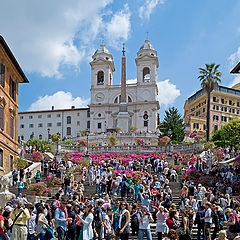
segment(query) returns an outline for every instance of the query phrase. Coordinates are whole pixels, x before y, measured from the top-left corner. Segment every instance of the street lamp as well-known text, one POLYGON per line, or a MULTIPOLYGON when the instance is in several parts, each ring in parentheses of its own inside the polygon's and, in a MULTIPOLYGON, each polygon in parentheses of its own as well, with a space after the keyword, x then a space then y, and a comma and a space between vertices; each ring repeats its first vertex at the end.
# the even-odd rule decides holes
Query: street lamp
MULTIPOLYGON (((59 140, 57 140, 57 150, 56 155, 58 155, 58 152, 59 140)), ((58 131, 57 135, 58 139, 60 137, 60 133, 58 131)))
POLYGON ((88 148, 88 141, 89 131, 90 133, 89 129, 86 130, 87 142, 87 146, 86 155, 84 156, 89 157, 88 148))
MULTIPOLYGON (((170 129, 169 127, 168 134, 168 135, 170 138, 171 140, 172 132, 171 127, 170 129)), ((169 142, 169 154, 171 151, 171 144, 169 142)))
POLYGON ((48 142, 49 144, 50 133, 50 129, 49 128, 47 129, 48 135, 48 142))

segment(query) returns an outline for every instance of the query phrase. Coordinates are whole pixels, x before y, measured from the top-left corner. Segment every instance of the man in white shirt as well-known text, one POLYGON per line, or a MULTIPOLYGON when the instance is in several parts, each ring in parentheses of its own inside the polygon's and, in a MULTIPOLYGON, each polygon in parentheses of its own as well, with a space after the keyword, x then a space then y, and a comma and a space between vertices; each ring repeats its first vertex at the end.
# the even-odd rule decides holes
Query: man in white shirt
POLYGON ((205 211, 205 215, 203 219, 204 219, 204 239, 208 240, 212 239, 210 238, 211 234, 211 231, 212 217, 211 203, 207 202, 206 204, 207 210, 205 211))
POLYGON ((145 234, 146 234, 147 240, 152 240, 152 237, 150 227, 150 221, 152 222, 154 221, 152 217, 150 212, 147 211, 147 207, 146 206, 142 206, 141 209, 141 211, 137 214, 139 225, 138 239, 141 240, 143 240, 145 234))

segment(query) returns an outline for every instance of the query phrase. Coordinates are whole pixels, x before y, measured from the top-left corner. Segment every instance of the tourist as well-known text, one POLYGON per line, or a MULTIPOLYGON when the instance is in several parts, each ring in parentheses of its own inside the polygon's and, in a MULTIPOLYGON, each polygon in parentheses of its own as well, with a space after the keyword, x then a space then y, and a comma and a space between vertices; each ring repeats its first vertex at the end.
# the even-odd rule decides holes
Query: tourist
POLYGON ((156 215, 157 224, 156 227, 156 231, 158 238, 158 240, 162 240, 163 234, 167 234, 169 229, 168 228, 167 223, 166 225, 166 221, 168 217, 168 210, 166 209, 162 206, 161 205, 158 209, 158 211, 156 215))
POLYGON ((40 170, 37 170, 36 176, 35 177, 36 183, 40 182, 41 180, 41 175, 40 170))
POLYGON ((24 175, 25 175, 23 167, 22 169, 21 167, 19 175, 20 177, 20 181, 23 181, 24 179, 24 175))
POLYGON ((99 200, 95 203, 97 203, 97 205, 94 210, 94 224, 96 232, 98 236, 98 239, 101 240, 102 238, 101 231, 103 222, 102 215, 102 211, 101 207, 103 203, 103 202, 99 200))
POLYGON ((211 203, 207 202, 206 204, 206 208, 207 208, 205 212, 205 214, 203 218, 204 220, 204 235, 207 240, 210 240, 211 232, 212 216, 211 203))
POLYGON ((2 216, 3 214, 3 207, 0 206, 0 239, 3 240, 7 240, 6 229, 4 225, 4 217, 2 216))
POLYGON ((118 230, 117 228, 117 233, 121 240, 128 240, 129 235, 130 231, 130 216, 129 207, 127 202, 122 202, 120 205, 119 221, 118 230))
POLYGON ((179 238, 178 239, 178 235, 176 231, 177 230, 171 229, 170 229, 168 233, 166 238, 164 239, 169 240, 178 240, 179 238))
POLYGON ((22 180, 21 179, 18 183, 17 193, 17 197, 19 197, 19 194, 22 194, 24 186, 24 184, 22 180))
POLYGON ((30 217, 27 222, 27 229, 28 235, 27 240, 35 240, 37 236, 36 227, 37 227, 36 214, 34 211, 34 207, 33 205, 29 205, 28 208, 30 216, 30 217))
POLYGON ((179 230, 178 228, 177 231, 179 236, 179 240, 191 240, 191 238, 189 232, 189 219, 188 219, 189 217, 188 212, 187 210, 183 210, 182 212, 181 210, 182 220, 179 230))
POLYGON ((30 217, 30 214, 28 209, 24 207, 23 203, 19 201, 14 209, 11 213, 10 217, 11 217, 14 223, 12 230, 12 239, 25 240, 27 240, 27 234, 28 236, 27 229, 27 221, 30 217))
POLYGON ((131 225, 132 233, 131 231, 132 239, 133 240, 135 236, 138 236, 139 226, 138 218, 137 216, 138 212, 138 208, 137 204, 134 203, 132 206, 131 214, 130 217, 131 221, 131 225))
POLYGON ((147 211, 147 207, 146 206, 142 206, 140 211, 139 212, 137 216, 138 216, 139 226, 139 230, 138 234, 139 240, 143 240, 145 234, 147 238, 147 240, 152 240, 152 235, 150 229, 150 222, 152 222, 154 221, 152 217, 150 212, 147 211))
POLYGON ((225 214, 227 215, 228 219, 228 221, 224 223, 227 224, 228 227, 227 232, 227 238, 230 240, 236 239, 234 238, 238 236, 238 233, 233 230, 235 230, 234 227, 237 221, 239 225, 239 220, 237 214, 231 209, 226 209, 225 214))
POLYGON ((89 240, 93 239, 93 234, 92 223, 94 218, 93 213, 93 209, 92 205, 89 204, 84 207, 84 214, 82 217, 80 214, 79 219, 81 223, 82 221, 82 228, 78 240, 85 240, 89 239, 89 240))
POLYGON ((15 168, 12 172, 12 185, 14 186, 16 182, 17 185, 18 179, 18 172, 15 168))
POLYGON ((66 207, 67 203, 68 203, 66 198, 63 197, 63 198, 60 203, 61 204, 60 207, 57 208, 55 212, 55 218, 56 228, 58 235, 58 239, 61 240, 66 240, 67 234, 67 227, 68 215, 66 207))
POLYGON ((32 174, 29 168, 28 167, 26 174, 26 183, 27 185, 31 184, 31 178, 32 174))
POLYGON ((112 227, 113 219, 113 213, 112 209, 108 207, 106 213, 105 217, 104 218, 104 238, 108 240, 112 240, 112 239, 115 235, 114 231, 112 227))

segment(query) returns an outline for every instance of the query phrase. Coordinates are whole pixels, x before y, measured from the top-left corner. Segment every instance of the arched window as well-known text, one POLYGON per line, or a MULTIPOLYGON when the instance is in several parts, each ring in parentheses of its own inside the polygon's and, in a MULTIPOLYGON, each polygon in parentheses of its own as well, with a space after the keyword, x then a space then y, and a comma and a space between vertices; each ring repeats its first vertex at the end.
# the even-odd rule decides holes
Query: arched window
POLYGON ((42 139, 42 135, 40 133, 39 137, 40 141, 42 139))
POLYGON ((130 96, 128 96, 128 103, 132 102, 132 100, 130 96))
POLYGON ((67 127, 67 134, 68 136, 71 135, 71 127, 67 127))
POLYGON ((150 69, 148 67, 144 67, 143 70, 143 82, 149 82, 150 80, 150 69))
POLYGON ((71 124, 71 116, 67 116, 67 124, 71 124))
MULTIPOLYGON (((121 95, 120 95, 116 97, 115 96, 114 103, 120 103, 120 101, 121 95)), ((132 98, 129 96, 128 95, 127 100, 128 103, 132 102, 132 98)))
POLYGON ((103 71, 99 71, 97 74, 97 85, 103 85, 104 83, 104 72, 103 71))

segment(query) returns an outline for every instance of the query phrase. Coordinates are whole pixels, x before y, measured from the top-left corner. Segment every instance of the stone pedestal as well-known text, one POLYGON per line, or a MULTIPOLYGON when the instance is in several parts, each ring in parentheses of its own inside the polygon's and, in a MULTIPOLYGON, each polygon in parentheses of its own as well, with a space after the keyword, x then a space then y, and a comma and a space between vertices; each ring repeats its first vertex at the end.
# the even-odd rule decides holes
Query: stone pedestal
POLYGON ((6 204, 10 199, 15 198, 16 198, 15 194, 14 194, 8 191, 10 190, 6 189, 5 191, 1 192, 0 193, 0 206, 5 207, 6 204))
POLYGON ((123 132, 129 132, 130 126, 130 116, 128 112, 119 112, 117 116, 117 127, 121 128, 123 132))

